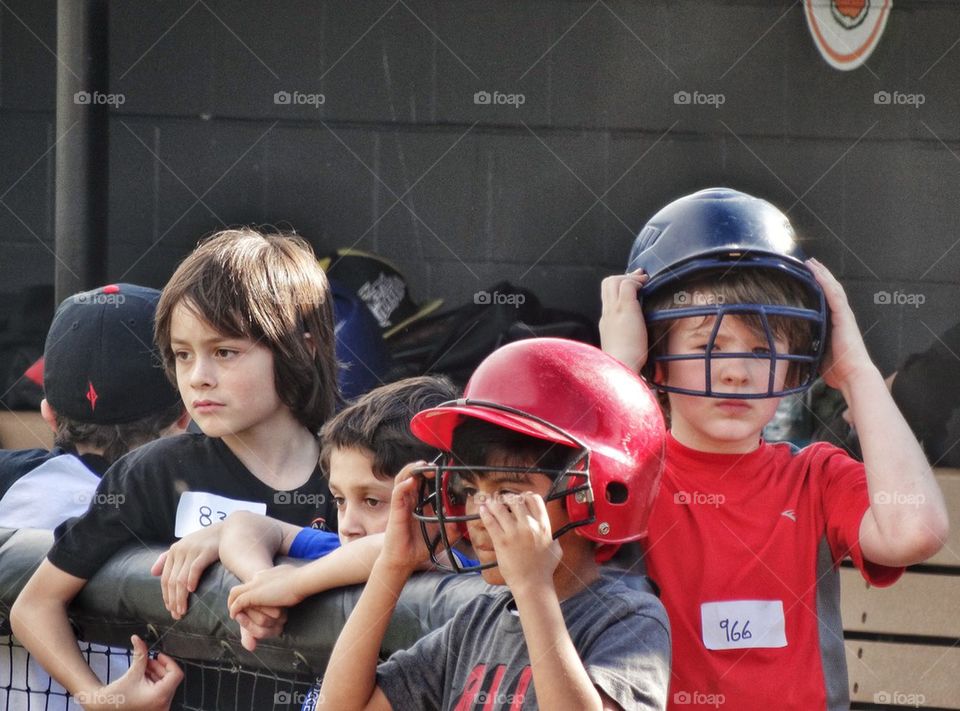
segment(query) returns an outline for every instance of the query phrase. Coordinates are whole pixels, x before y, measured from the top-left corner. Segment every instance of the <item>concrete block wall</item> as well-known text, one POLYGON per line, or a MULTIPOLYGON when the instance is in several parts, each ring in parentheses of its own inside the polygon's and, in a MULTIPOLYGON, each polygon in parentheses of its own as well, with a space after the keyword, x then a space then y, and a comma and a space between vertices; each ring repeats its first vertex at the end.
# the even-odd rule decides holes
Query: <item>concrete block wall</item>
MULTIPOLYGON (((885 371, 956 320, 960 266, 960 95, 954 78, 960 73, 960 5, 936 0, 897 0, 881 43, 865 68, 837 73, 818 57, 798 4, 784 1, 428 2, 424 0, 250 3, 235 0, 112 2, 109 27, 111 90, 125 99, 110 115, 109 277, 160 286, 198 238, 227 224, 266 223, 294 227, 323 251, 346 245, 369 249, 396 260, 408 276, 417 299, 438 296, 455 306, 504 277, 537 292, 547 304, 599 316, 599 279, 621 268, 634 235, 657 208, 677 195, 720 183, 762 195, 789 211, 811 252, 835 270, 847 288, 874 357, 885 371), (923 105, 877 105, 876 91, 923 95, 923 105), (675 93, 722 96, 722 104, 677 105, 675 93), (511 104, 476 104, 474 96, 482 91, 521 96, 511 104), (911 303, 876 303, 882 291, 912 296, 911 303), (291 94, 291 104, 275 103, 277 91, 291 94)), ((12 0, 0 12, 0 292, 52 279, 56 2, 12 0)))

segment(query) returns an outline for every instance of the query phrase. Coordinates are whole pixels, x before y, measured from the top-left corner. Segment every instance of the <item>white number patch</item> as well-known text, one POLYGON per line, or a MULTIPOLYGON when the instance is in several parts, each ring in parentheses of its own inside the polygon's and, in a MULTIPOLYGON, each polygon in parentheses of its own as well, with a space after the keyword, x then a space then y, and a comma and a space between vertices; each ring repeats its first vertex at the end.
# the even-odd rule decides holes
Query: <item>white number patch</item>
POLYGON ((181 494, 177 509, 175 529, 175 536, 181 538, 225 519, 230 513, 241 510, 265 515, 267 508, 264 502, 252 502, 232 499, 211 493, 191 491, 181 494))
POLYGON ((731 601, 702 603, 701 608, 701 616, 703 640, 707 649, 716 650, 748 648, 777 648, 786 646, 784 611, 782 601, 778 600, 738 600, 731 601))

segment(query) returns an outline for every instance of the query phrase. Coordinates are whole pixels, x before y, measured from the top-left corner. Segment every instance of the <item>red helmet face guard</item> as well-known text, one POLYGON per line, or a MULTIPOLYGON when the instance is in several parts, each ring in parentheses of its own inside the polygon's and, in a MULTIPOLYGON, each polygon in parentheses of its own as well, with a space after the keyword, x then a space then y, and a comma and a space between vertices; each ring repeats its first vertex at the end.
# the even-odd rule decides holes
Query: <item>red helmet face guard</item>
POLYGON ((466 562, 469 551, 464 550, 463 543, 470 543, 466 522, 480 519, 479 513, 467 514, 463 480, 464 475, 481 476, 491 473, 544 474, 553 481, 543 501, 565 500, 569 521, 552 534, 554 539, 575 528, 596 522, 589 469, 590 457, 589 449, 567 433, 540 419, 509 407, 486 402, 468 401, 472 405, 506 412, 528 418, 578 444, 578 449, 571 449, 571 455, 564 469, 544 469, 534 464, 530 466, 491 466, 455 465, 449 455, 441 455, 433 464, 416 469, 421 476, 418 502, 414 511, 433 562, 440 569, 458 573, 467 573, 495 567, 497 562, 472 565, 466 562), (453 540, 447 530, 454 523, 459 535, 453 540), (433 471, 433 478, 421 475, 433 471))

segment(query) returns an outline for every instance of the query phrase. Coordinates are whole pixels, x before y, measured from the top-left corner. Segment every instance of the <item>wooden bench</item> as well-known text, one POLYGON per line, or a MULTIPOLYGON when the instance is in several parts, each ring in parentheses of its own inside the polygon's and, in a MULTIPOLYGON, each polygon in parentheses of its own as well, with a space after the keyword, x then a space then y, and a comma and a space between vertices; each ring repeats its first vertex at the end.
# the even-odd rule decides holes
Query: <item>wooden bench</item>
POLYGON ((0 414, 0 448, 5 449, 51 448, 53 444, 53 435, 48 425, 43 420, 39 411, 14 411, 2 410, 0 414))
POLYGON ((916 707, 930 709, 960 709, 960 469, 936 469, 935 473, 946 500, 951 519, 950 537, 943 549, 926 563, 909 568, 898 583, 887 589, 871 588, 855 568, 841 568, 842 609, 852 709, 867 709, 895 707, 916 707))

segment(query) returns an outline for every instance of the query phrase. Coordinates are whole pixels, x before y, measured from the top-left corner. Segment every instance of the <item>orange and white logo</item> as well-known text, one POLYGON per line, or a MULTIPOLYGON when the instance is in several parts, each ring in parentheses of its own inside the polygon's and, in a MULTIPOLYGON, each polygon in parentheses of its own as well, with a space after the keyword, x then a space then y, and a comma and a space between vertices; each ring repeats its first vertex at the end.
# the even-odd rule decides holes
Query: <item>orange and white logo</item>
POLYGON ((834 68, 844 71, 852 70, 862 65, 872 53, 883 33, 892 5, 892 0, 804 0, 804 12, 809 30, 823 58, 834 68))

